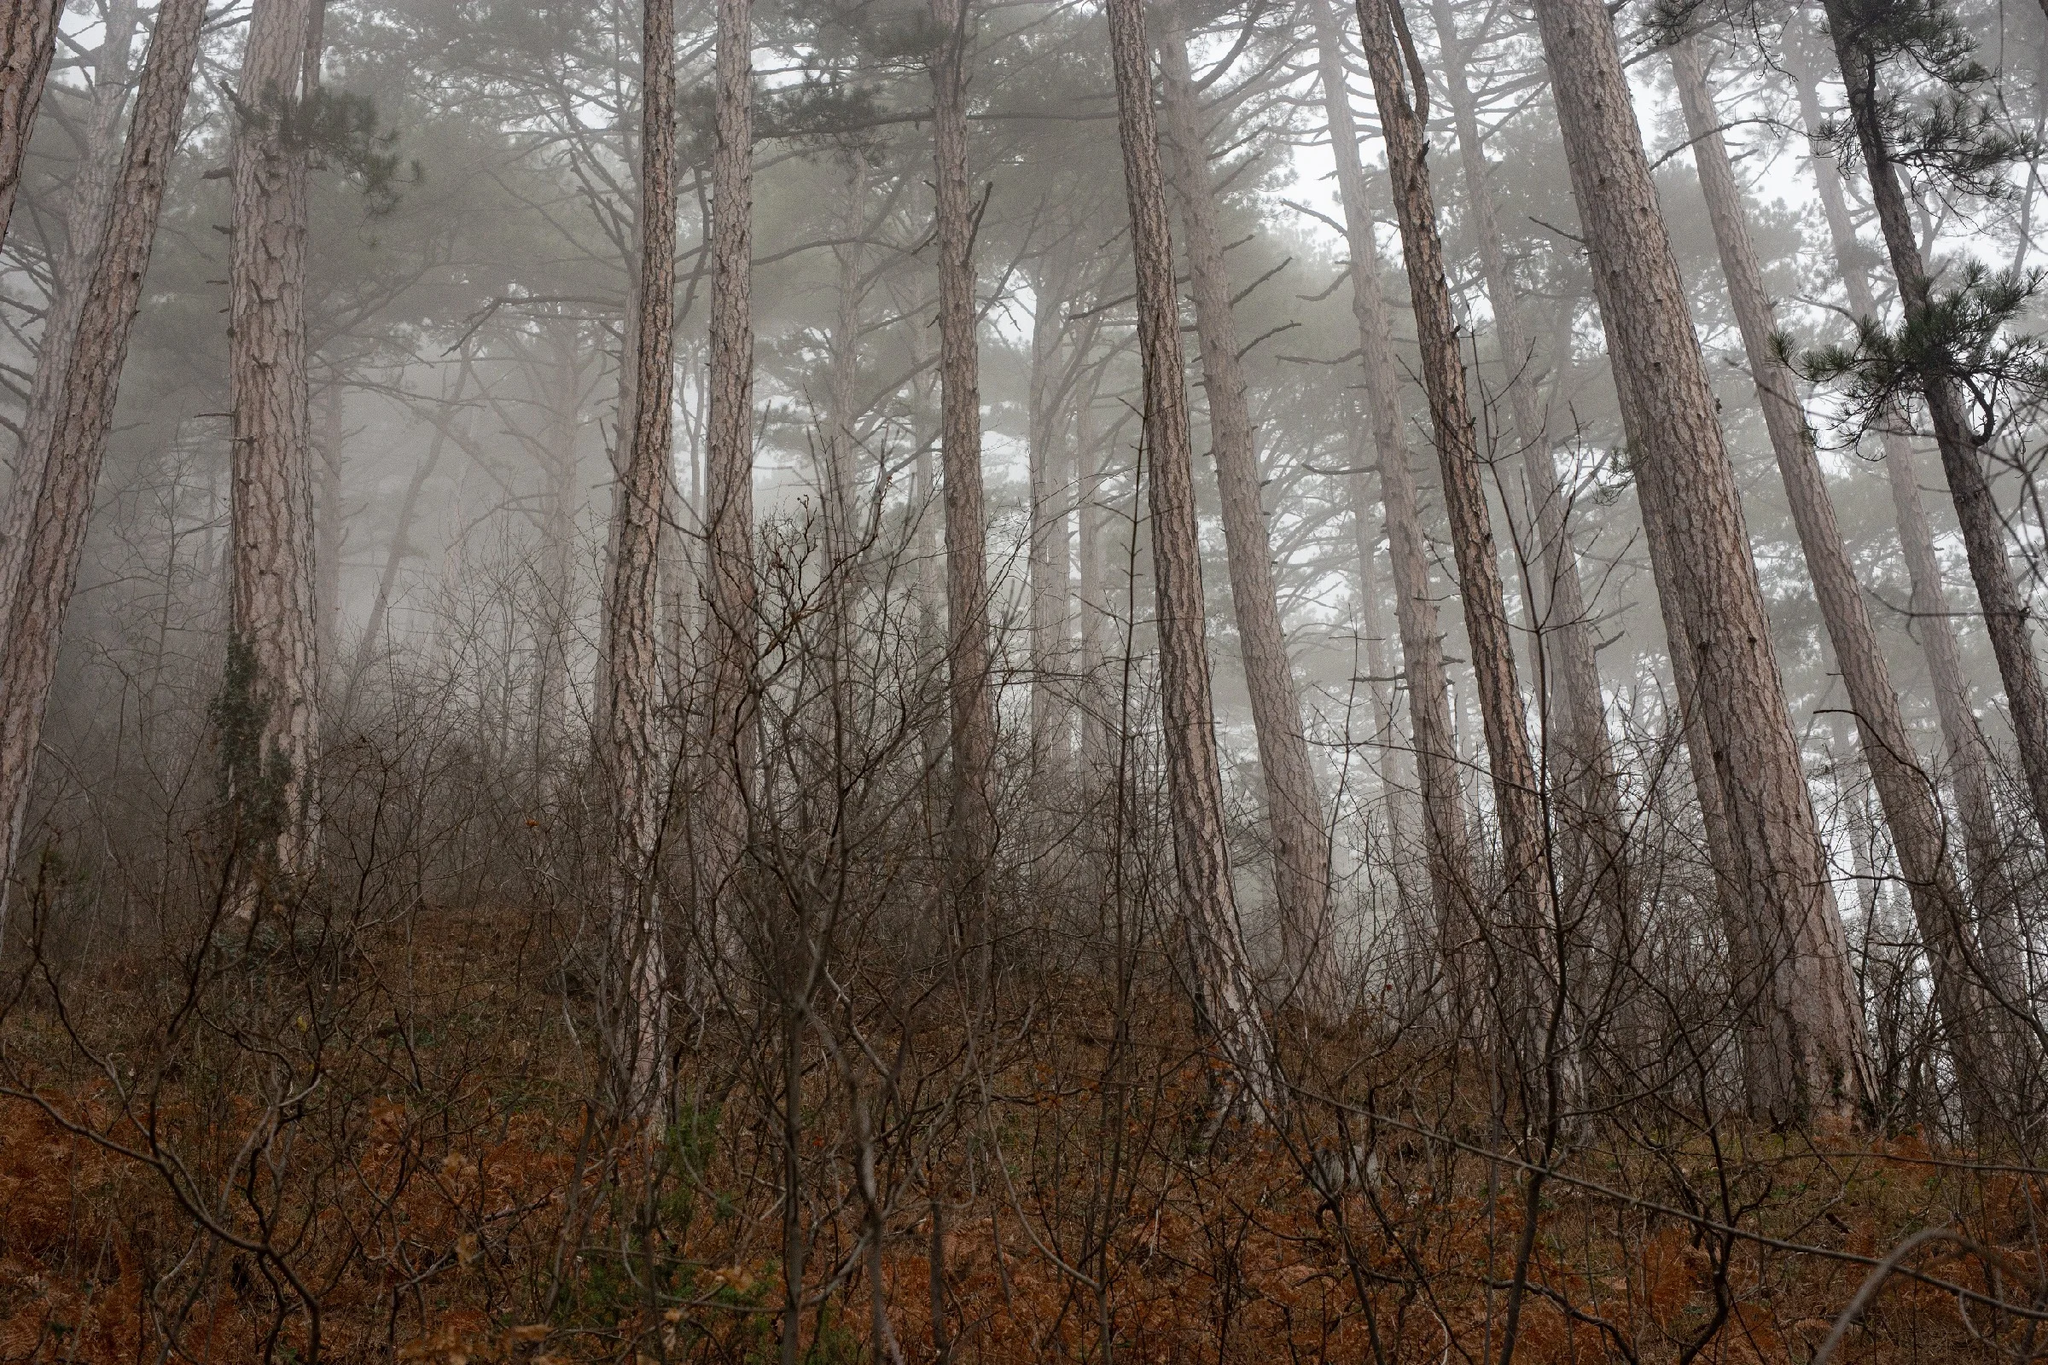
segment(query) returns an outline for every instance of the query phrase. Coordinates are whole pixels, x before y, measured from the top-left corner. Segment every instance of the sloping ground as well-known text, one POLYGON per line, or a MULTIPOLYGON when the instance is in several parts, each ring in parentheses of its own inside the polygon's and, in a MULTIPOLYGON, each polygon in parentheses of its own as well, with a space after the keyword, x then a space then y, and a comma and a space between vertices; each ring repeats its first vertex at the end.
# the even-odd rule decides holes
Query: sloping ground
MULTIPOLYGON (((1841 1132, 1801 1140, 1672 1129, 1671 1143, 1605 1150, 1593 1139, 1536 1192, 1534 1233, 1525 1241, 1526 1169, 1481 1154, 1481 1117, 1417 1104, 1414 1056, 1353 1057, 1341 1077, 1358 1127, 1345 1139, 1308 1103, 1281 1128, 1234 1126, 1201 1143, 1206 1073, 1180 1010, 1163 1000, 1116 1003, 1070 987, 1042 992, 1029 1012, 968 1049, 958 1024, 892 1034, 866 1071, 809 1044, 796 1136, 804 1359, 935 1359, 941 1339, 957 1361, 1497 1360, 1511 1331, 1517 1361, 1807 1360, 1882 1255, 1917 1230, 1953 1225, 1987 1249, 1930 1244, 1873 1299, 1838 1360, 1990 1360, 2031 1343, 2025 1317, 1961 1295, 2040 1306, 2035 1177, 1936 1159, 1917 1140, 1841 1132), (875 1208, 860 1196, 863 1130, 875 1173, 875 1208), (878 1283, 863 1229, 882 1225, 878 1283)), ((657 1138, 609 1134, 593 1116, 588 1024, 573 982, 539 969, 545 940, 492 915, 441 913, 366 946, 358 963, 312 987, 247 987, 154 1071, 126 1062, 177 1013, 160 977, 109 971, 83 1013, 21 1007, 6 1022, 10 1078, 41 1097, 0 1102, 0 1361, 218 1361, 773 1360, 785 1299, 789 1124, 769 1081, 778 1074, 773 1039, 706 1028, 681 1057, 685 1117, 657 1138), (70 1040, 103 1046, 95 1074, 70 1040)), ((874 1006, 860 1037, 880 1041, 889 1014, 874 1006)), ((1345 1040, 1323 1040, 1317 1061, 1344 1054, 1345 1040)))

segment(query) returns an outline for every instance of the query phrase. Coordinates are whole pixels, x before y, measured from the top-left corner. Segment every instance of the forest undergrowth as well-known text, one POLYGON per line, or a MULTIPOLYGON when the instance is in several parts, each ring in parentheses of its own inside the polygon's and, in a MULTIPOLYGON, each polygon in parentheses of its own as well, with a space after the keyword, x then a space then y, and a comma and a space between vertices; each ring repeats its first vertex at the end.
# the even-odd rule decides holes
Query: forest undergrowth
POLYGON ((1530 1162, 1473 1081, 1481 1060, 1375 1046, 1370 1019, 1336 1031, 1281 1030, 1297 1095, 1268 1121, 1207 1121, 1214 1076, 1182 1002, 1073 980, 1014 981, 994 1020, 925 989, 908 1011, 879 991, 858 1005, 874 1033, 893 1020, 892 1099, 829 1082, 829 1049, 805 1048, 817 1095, 793 1119, 753 1067, 774 1040, 735 1031, 740 1012, 709 1013, 676 1058, 678 1109, 655 1133, 621 1134, 593 1107, 587 1006, 545 923, 496 907, 426 911, 334 945, 227 927, 181 966, 135 959, 35 982, 10 1022, 10 1094, 0 1112, 0 1361, 774 1360, 784 1316, 791 1185, 805 1254, 796 1360, 1760 1360, 1810 1360, 1883 1257, 1920 1235, 1848 1329, 1841 1358, 1867 1361, 1996 1360, 2029 1349, 2038 1321, 2040 1175, 1932 1148, 1920 1135, 1828 1126, 1793 1135, 1690 1120, 1681 1097, 1636 1098, 1625 1113, 1582 1121, 1564 1155, 1530 1162))

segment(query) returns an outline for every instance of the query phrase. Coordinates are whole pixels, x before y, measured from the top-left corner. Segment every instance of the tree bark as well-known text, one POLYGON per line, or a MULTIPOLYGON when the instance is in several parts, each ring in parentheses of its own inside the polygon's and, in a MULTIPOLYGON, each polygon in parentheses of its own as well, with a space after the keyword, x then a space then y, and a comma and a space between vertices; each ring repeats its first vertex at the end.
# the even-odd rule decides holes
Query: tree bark
POLYGON ((276 874, 287 886, 310 872, 317 849, 318 638, 305 301, 309 153, 293 126, 300 105, 310 18, 309 0, 260 0, 254 5, 238 90, 230 177, 232 212, 229 327, 232 523, 230 664, 220 709, 239 852, 256 863, 248 893, 262 896, 262 878, 276 874))
POLYGON ((1817 1108, 1856 1107, 1869 1094, 1860 1023, 1842 925, 1832 902, 1823 850, 1788 713, 1732 468, 1643 147, 1610 16, 1599 0, 1538 0, 1536 12, 1628 434, 1648 535, 1666 537, 1658 592, 1676 597, 1684 631, 1698 679, 1697 694, 1728 813, 1742 902, 1755 925, 1755 981, 1735 983, 1737 992, 1754 991, 1771 1045, 1755 1056, 1753 1108, 1785 1122, 1817 1108))
POLYGON ((935 223, 939 255, 939 312, 941 396, 941 476, 944 501, 951 772, 948 861, 954 900, 954 934, 962 953, 962 968, 972 992, 985 990, 993 971, 989 883, 996 844, 994 800, 995 700, 991 679, 974 262, 975 209, 968 179, 966 73, 969 0, 931 0, 931 13, 941 35, 930 66, 934 103, 935 223))
POLYGON ((708 854, 700 874, 700 934, 706 934, 715 959, 728 962, 736 951, 738 925, 729 912, 736 903, 735 882, 748 835, 750 788, 756 750, 754 674, 756 594, 753 555, 753 419, 752 216, 753 196, 751 26, 752 0, 717 0, 715 142, 712 160, 712 277, 704 522, 706 531, 708 617, 705 628, 711 678, 706 725, 703 834, 708 854))
POLYGON ((86 527, 112 421, 121 371, 155 237, 169 169, 181 130, 205 13, 204 0, 162 0, 151 38, 112 207, 65 367, 62 406, 56 414, 49 458, 42 467, 29 540, 23 547, 18 590, 8 602, 0 661, 0 863, 0 914, 21 841, 45 707, 54 676, 57 650, 82 555, 86 527))
POLYGON ((1232 307, 1232 291, 1216 219, 1216 199, 1183 32, 1168 29, 1159 42, 1167 168, 1181 211, 1235 615, 1266 797, 1287 996, 1318 1017, 1333 1018, 1342 1004, 1329 880, 1331 855, 1281 616, 1260 489, 1258 459, 1232 307))
MULTIPOLYGON (((0 244, 4 244, 40 102, 54 54, 62 0, 7 0, 0 4, 0 244)), ((107 30, 110 35, 116 31, 117 17, 110 13, 107 30)))
POLYGON ((137 22, 135 0, 116 0, 107 13, 103 41, 96 63, 93 101, 78 171, 66 200, 64 250, 54 272, 54 283, 39 341, 16 466, 0 540, 0 609, 10 599, 29 540, 44 468, 48 461, 72 349, 91 277, 97 265, 121 160, 118 147, 120 116, 127 97, 132 44, 137 22))
POLYGON ((1145 469, 1156 584, 1164 742, 1183 926, 1193 970, 1198 1022, 1260 1105, 1269 1109, 1278 1099, 1271 1040, 1257 1006, 1249 964, 1240 934, 1230 875, 1205 635, 1206 618, 1192 472, 1191 435, 1168 218, 1141 0, 1106 0, 1133 249, 1143 391, 1145 469))
POLYGON ((638 1125, 652 1121, 662 1086, 666 1035, 657 869, 668 795, 659 709, 661 684, 660 569, 664 501, 671 481, 676 144, 674 0, 647 0, 644 5, 638 287, 631 374, 622 429, 627 433, 614 492, 605 613, 600 761, 611 791, 613 823, 611 985, 614 992, 610 1066, 613 1110, 623 1122, 638 1125))
POLYGON ((1977 1130, 1992 1111, 1992 1079, 1982 1053, 1984 1000, 1970 976, 1971 918, 1946 851, 1947 839, 1931 780, 1919 765, 1882 650, 1837 524, 1836 514, 1789 368, 1773 347, 1775 322, 1696 39, 1688 38, 1670 48, 1671 63, 1731 303, 1815 593, 1854 712, 1863 753, 1893 842, 1934 978, 1935 998, 1956 1065, 1966 1107, 1977 1130))
MULTIPOLYGON (((1881 443, 1902 553, 1909 574, 1909 625, 1923 652, 1947 753, 1973 893, 1981 911, 2005 919, 2012 911, 1992 779, 1993 758, 1970 700, 1971 684, 1965 669, 1918 476, 1916 455, 1899 419, 1881 422, 1881 443)), ((1816 73, 1806 59, 1803 41, 1786 43, 1805 124, 1816 142, 1812 164, 1834 252, 1852 313, 1861 318, 1877 317, 1877 305, 1866 261, 1868 250, 1857 238, 1837 165, 1818 143, 1825 121, 1818 97, 1816 73)))
MULTIPOLYGON (((1458 338, 1427 164, 1421 90, 1404 69, 1394 0, 1358 0, 1361 41, 1373 82, 1400 231, 1454 554, 1500 833, 1507 944, 1517 963, 1494 991, 1521 994, 1514 978, 1564 970, 1553 948, 1555 929, 1541 789, 1531 747, 1458 338)), ((1500 1022, 1508 1046, 1528 1049, 1545 1031, 1540 1002, 1524 996, 1500 1022)), ((1550 1059, 1540 1047, 1523 1059, 1540 1065, 1550 1059)))
MULTIPOLYGON (((2048 691, 2032 648, 2031 610, 2014 577, 2007 553, 2005 532, 1982 458, 1955 384, 1944 376, 1928 375, 1920 383, 1962 535, 1969 567, 2007 696, 2024 777, 2037 823, 2048 838, 2048 691)), ((1845 85, 1850 116, 1864 160, 1869 190, 1895 277, 1907 327, 1929 310, 1932 287, 1882 118, 1875 57, 1865 44, 1859 19, 1845 0, 1825 0, 1823 7, 1845 85)))
POLYGON ((1537 542, 1537 556, 1525 564, 1526 583, 1549 676, 1544 680, 1563 744, 1547 747, 1546 761, 1571 813, 1569 835, 1575 877, 1594 894, 1604 914, 1611 948, 1625 953, 1634 936, 1625 875, 1625 849, 1618 781, 1606 725, 1604 695, 1594 647, 1594 632, 1568 522, 1569 503, 1557 473, 1549 422, 1537 399, 1537 354, 1523 319, 1520 294, 1509 265, 1492 180, 1465 66, 1473 47, 1459 45, 1449 0, 1432 0, 1435 25, 1446 49, 1445 76, 1458 141, 1467 203, 1505 376, 1511 420, 1520 451, 1537 542))
POLYGON ((1436 912, 1440 954, 1458 1013, 1471 1003, 1464 967, 1471 945, 1475 907, 1470 849, 1458 779, 1458 761, 1450 718, 1442 632, 1430 586, 1427 544, 1421 527, 1418 494, 1404 439, 1398 365, 1384 301, 1356 129, 1345 78, 1337 20, 1327 0, 1309 0, 1318 35, 1319 65, 1350 254, 1353 310, 1359 332, 1364 382, 1380 483, 1404 672, 1408 688, 1411 734, 1423 810, 1426 864, 1436 912))

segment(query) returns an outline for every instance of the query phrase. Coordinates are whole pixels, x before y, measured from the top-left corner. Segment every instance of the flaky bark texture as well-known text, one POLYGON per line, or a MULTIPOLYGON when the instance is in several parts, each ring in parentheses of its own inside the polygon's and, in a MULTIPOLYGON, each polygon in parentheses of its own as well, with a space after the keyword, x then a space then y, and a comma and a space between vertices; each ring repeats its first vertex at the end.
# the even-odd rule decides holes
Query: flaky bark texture
POLYGON ((1185 386, 1171 241, 1141 0, 1108 0, 1107 9, 1132 238, 1144 397, 1145 478, 1152 529, 1165 757, 1183 921, 1201 1026, 1258 1101, 1269 1108, 1278 1099, 1270 1037, 1257 1007, 1231 886, 1209 671, 1204 640, 1205 606, 1192 471, 1191 426, 1185 386))
POLYGON ((711 311, 704 523, 707 543, 705 647, 708 651, 710 686, 705 733, 699 929, 721 959, 733 953, 737 934, 735 880, 748 834, 749 785, 756 749, 754 677, 756 596, 753 560, 753 323, 751 307, 752 197, 751 0, 717 0, 715 143, 712 160, 711 311))
POLYGON ((1341 1005, 1330 897, 1330 842, 1323 819, 1279 607, 1260 488, 1258 460, 1231 302, 1232 292, 1216 218, 1216 196, 1208 168, 1208 150, 1182 32, 1169 29, 1159 43, 1167 164, 1180 209, 1199 343, 1235 616, 1266 796, 1288 996, 1315 1014, 1328 1018, 1341 1005))
MULTIPOLYGON (((1503 996, 1519 992, 1516 982, 1539 969, 1554 974, 1559 966, 1549 948, 1554 930, 1541 791, 1532 753, 1492 529, 1428 170, 1419 90, 1404 67, 1393 0, 1358 0, 1361 37, 1376 95, 1418 335, 1423 383, 1428 397, 1501 836, 1505 945, 1517 963, 1493 989, 1503 996)), ((1510 1002, 1501 1021, 1511 1044, 1530 1049, 1527 1060, 1540 1064, 1551 1051, 1537 1046, 1544 1026, 1533 999, 1510 1002)))
POLYGON ((1697 675, 1697 702, 1713 747, 1745 911, 1753 919, 1755 961, 1737 963, 1734 988, 1743 1008, 1754 1011, 1770 1045, 1754 1052, 1752 1108, 1787 1122, 1813 1109, 1860 1105, 1868 1095, 1859 1010, 1820 838, 1789 718, 1734 476, 1660 209, 1608 12, 1599 0, 1538 0, 1536 11, 1631 449, 1648 535, 1666 537, 1658 593, 1675 597, 1697 675))
MULTIPOLYGON (((2024 776, 2037 823, 2048 836, 2048 695, 2032 645, 2031 610, 2015 579, 2007 553, 2006 536, 1979 448, 1955 383, 1942 376, 1926 376, 1920 385, 1958 520, 1971 573, 2006 693, 2024 776)), ((1845 84, 1850 117, 1864 161, 1870 191, 1908 326, 1931 306, 1931 283, 1883 122, 1883 93, 1877 87, 1876 59, 1864 42, 1856 15, 1844 0, 1828 0, 1823 9, 1845 84)))
MULTIPOLYGON (((1317 30, 1319 65, 1351 260, 1352 297, 1388 543, 1396 620, 1409 699, 1412 742, 1423 809, 1426 862, 1438 923, 1439 947, 1455 995, 1469 1004, 1460 964, 1471 946, 1473 901, 1470 850, 1458 780, 1458 762, 1450 719, 1442 633, 1430 585, 1428 547, 1420 524, 1419 497, 1402 432, 1399 368, 1385 305, 1356 128, 1346 85, 1338 21, 1327 0, 1309 0, 1317 30)), ((1362 512, 1361 490, 1353 485, 1354 517, 1362 512)))
POLYGON ((107 11, 102 45, 97 57, 92 105, 77 173, 66 198, 64 249, 54 271, 54 285, 41 333, 0 544, 0 610, 10 598, 30 536, 42 472, 48 460, 74 341, 100 251, 120 163, 120 114, 126 101, 136 10, 133 0, 116 0, 107 11))
POLYGON ((235 99, 236 125, 232 152, 229 340, 232 550, 230 660, 219 715, 241 856, 253 860, 258 878, 275 873, 288 884, 311 870, 317 834, 318 639, 305 299, 309 155, 298 124, 311 7, 307 0, 256 0, 235 99))
POLYGON ((1933 973, 1936 1001, 1955 1061, 1966 1108, 1977 1126, 1992 1110, 1990 1077, 1982 1053, 1985 1002, 1970 975, 1972 921, 1947 853, 1947 838, 1931 781, 1917 761, 1889 670, 1840 533, 1836 515, 1789 368, 1772 344, 1775 322, 1696 39, 1687 39, 1670 49, 1671 62, 1734 314, 1822 616, 1853 708, 1863 752, 1892 839, 1933 973))
POLYGON ((53 679, 59 641, 78 572, 85 534, 113 415, 119 379, 155 236, 169 169, 181 129, 205 12, 204 0, 162 0, 138 91, 116 194, 66 366, 67 375, 48 460, 42 469, 17 591, 6 605, 0 662, 0 871, 11 875, 21 839, 45 707, 53 679))
POLYGON ((4 244, 37 111, 53 57, 62 0, 7 0, 0 4, 0 244, 4 244))
POLYGON ((954 896, 955 932, 970 981, 979 990, 992 972, 989 886, 996 841, 994 801, 995 700, 991 680, 973 240, 976 220, 967 169, 966 57, 968 0, 931 0, 933 18, 942 35, 932 61, 935 211, 939 264, 939 325, 941 393, 941 478, 945 517, 951 780, 948 855, 954 896))
POLYGON ((657 866, 668 793, 659 708, 661 684, 660 567, 664 499, 671 479, 675 211, 674 0, 646 0, 644 12, 638 283, 630 396, 614 492, 605 613, 600 756, 612 804, 612 1012, 611 1100, 620 1116, 639 1123, 650 1119, 660 1086, 665 1030, 657 866))

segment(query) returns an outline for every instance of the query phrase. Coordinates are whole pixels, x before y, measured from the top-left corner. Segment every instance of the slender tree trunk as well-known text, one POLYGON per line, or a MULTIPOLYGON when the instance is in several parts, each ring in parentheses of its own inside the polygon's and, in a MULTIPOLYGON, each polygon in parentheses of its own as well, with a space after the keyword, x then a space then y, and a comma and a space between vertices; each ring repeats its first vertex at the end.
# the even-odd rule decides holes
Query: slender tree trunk
POLYGON ((0 837, 1 898, 5 895, 21 842, 41 730, 65 616, 75 585, 88 521, 113 416, 119 381, 161 210, 167 176, 179 139, 205 14, 204 0, 162 0, 149 46, 112 207, 70 352, 48 460, 44 463, 19 572, 19 589, 7 603, 0 655, 0 837))
POLYGON ((7 0, 0 4, 0 244, 4 244, 40 102, 54 53, 63 0, 7 0))
MULTIPOLYGON (((2032 646, 2031 610, 2014 577, 2007 552, 2006 534, 1958 386, 1944 376, 1928 375, 1920 382, 1983 614, 2006 694, 2026 784, 2037 824, 2048 838, 2048 693, 2032 646)), ((1877 89, 1876 59, 1863 41, 1861 20, 1845 0, 1826 0, 1823 7, 1845 85, 1850 118, 1865 165, 1871 197, 1896 280, 1907 327, 1928 312, 1932 285, 1882 120, 1883 93, 1877 89)))
POLYGON ((1475 904, 1471 856, 1458 780, 1458 760, 1450 717, 1443 639, 1430 586, 1427 544, 1421 527, 1418 494, 1404 439, 1398 365, 1385 306, 1354 117, 1350 105, 1337 21, 1328 0, 1309 0, 1318 35, 1319 64, 1350 253, 1353 311, 1358 325, 1366 393, 1382 495, 1398 631, 1408 687, 1411 731, 1424 818, 1426 861, 1438 922, 1439 946, 1457 1015, 1472 1003, 1465 965, 1472 945, 1475 904))
POLYGON ((1033 280, 1034 311, 1031 341, 1027 446, 1030 486, 1030 548, 1031 742, 1034 778, 1049 796, 1061 788, 1071 754, 1067 680, 1067 600, 1070 572, 1068 519, 1072 498, 1066 403, 1070 389, 1060 383, 1059 364, 1064 349, 1067 272, 1054 267, 1033 280))
POLYGON ((1676 596, 1698 679, 1697 693, 1727 808, 1743 902, 1757 926, 1756 991, 1771 1046, 1758 1056, 1752 1107, 1786 1121, 1814 1108, 1861 1105, 1868 1090, 1860 1021, 1842 926, 1832 900, 1822 846, 1787 709, 1733 474, 1620 61, 1611 17, 1599 0, 1537 0, 1536 11, 1627 429, 1648 534, 1668 538, 1658 592, 1676 596))
POLYGON ((748 835, 749 793, 756 749, 754 674, 756 597, 753 554, 753 323, 751 303, 752 207, 752 0, 717 0, 716 137, 712 161, 712 273, 705 507, 708 617, 705 634, 712 668, 705 750, 703 835, 709 854, 700 878, 700 926, 718 959, 729 960, 737 948, 735 881, 748 835))
MULTIPOLYGON (((1420 89, 1404 69, 1394 0, 1358 0, 1361 40, 1373 81, 1398 218, 1455 559, 1501 839, 1507 945, 1520 960, 1509 976, 1554 975, 1566 969, 1553 948, 1555 930, 1541 789, 1532 751, 1486 495, 1428 169, 1420 89)), ((1523 998, 1500 1021, 1510 1047, 1524 1050, 1524 1061, 1541 1064, 1550 1059, 1539 1041, 1545 1029, 1539 1001, 1523 998)), ((1512 979, 1495 982, 1495 991, 1520 993, 1512 979)))
POLYGON ((666 1028, 658 878, 660 846, 668 796, 661 721, 660 569, 664 503, 671 477, 675 211, 674 0, 646 0, 644 11, 637 315, 629 392, 621 418, 625 434, 614 495, 606 613, 600 760, 613 800, 612 982, 617 994, 612 1025, 612 1102, 621 1121, 641 1126, 654 1120, 664 1079, 666 1028))
POLYGON ((1331 855, 1280 611, 1260 487, 1258 459, 1232 308, 1232 292, 1216 218, 1215 191, 1183 34, 1172 29, 1159 42, 1167 167, 1181 210, 1234 608, 1265 790, 1288 996, 1318 1017, 1333 1018, 1342 1005, 1329 880, 1331 855))
POLYGON ((1091 792, 1097 791, 1103 774, 1110 770, 1113 760, 1106 719, 1103 674, 1107 661, 1105 634, 1111 614, 1108 590, 1108 542, 1112 532, 1112 516, 1103 499, 1113 445, 1097 439, 1094 408, 1098 380, 1093 378, 1076 407, 1075 451, 1078 468, 1077 622, 1081 716, 1080 766, 1091 792))
POLYGON ((261 896, 260 877, 275 873, 288 885, 310 872, 317 849, 318 641, 305 299, 309 153, 291 127, 300 104, 311 8, 308 0, 259 0, 253 7, 236 102, 236 126, 232 153, 229 345, 233 559, 228 679, 221 706, 230 786, 243 856, 255 858, 258 881, 247 890, 261 896))
POLYGON ((1918 763, 1884 656, 1839 530, 1836 515, 1788 366, 1773 347, 1775 323, 1696 39, 1688 38, 1669 50, 1698 173, 1737 324, 1819 606, 1855 714, 1862 749, 1897 855, 1934 977, 1935 995, 1974 1127, 1992 1113, 1991 1081, 1982 1052, 1984 1001, 1970 977, 1972 921, 1946 852, 1947 837, 1931 781, 1918 763))
POLYGON ((1271 1042, 1259 1010, 1239 929, 1230 875, 1205 635, 1206 618, 1192 472, 1191 436, 1169 226, 1141 0, 1106 0, 1137 284, 1137 306, 1144 392, 1144 447, 1156 586, 1164 740, 1182 918, 1196 981, 1198 1021, 1261 1105, 1270 1108, 1278 1099, 1271 1042))
POLYGON ((137 22, 134 0, 116 0, 108 9, 102 45, 96 63, 93 100, 78 170, 66 200, 64 250, 54 272, 54 286, 45 315, 22 430, 22 437, 0 539, 0 607, 10 599, 30 537, 44 469, 48 461, 78 324, 85 307, 87 289, 98 261, 121 161, 119 145, 120 116, 127 97, 132 44, 137 22))
MULTIPOLYGON (((1981 912, 2004 923, 2012 916, 2011 892, 2004 868, 2005 851, 1995 804, 1991 753, 1970 700, 1971 683, 1965 670, 1916 467, 1916 456, 1900 420, 1893 416, 1881 424, 1881 443, 1902 553, 1908 571, 1910 627, 1923 652, 1947 753, 1973 892, 1981 912)), ((1857 317, 1876 318, 1877 306, 1866 262, 1868 250, 1857 238, 1838 168, 1819 140, 1825 121, 1818 98, 1817 79, 1800 42, 1787 44, 1804 120, 1816 143, 1812 164, 1832 244, 1851 310, 1857 317)), ((2016 957, 2010 964, 2014 982, 2023 980, 2024 972, 2016 957)))
POLYGON ((339 377, 330 380, 325 390, 320 436, 315 445, 319 489, 316 504, 316 540, 315 551, 317 628, 316 657, 331 664, 339 658, 338 636, 340 623, 342 552, 348 530, 342 456, 344 405, 339 377))
POLYGON ((1610 948, 1625 952, 1633 937, 1624 868, 1625 852, 1618 782, 1606 726, 1604 697, 1594 647, 1594 632, 1568 522, 1568 499, 1559 479, 1546 416, 1538 402, 1537 355, 1523 318, 1520 294, 1509 265, 1492 182, 1466 69, 1472 46, 1457 46, 1455 19, 1448 0, 1432 0, 1435 23, 1447 51, 1444 69, 1459 146, 1467 203, 1503 365, 1512 424, 1519 447, 1537 541, 1537 556, 1525 566, 1527 586, 1549 675, 1545 680, 1561 745, 1549 746, 1548 764, 1563 780, 1554 785, 1569 797, 1574 872, 1596 895, 1607 921, 1610 948))
POLYGON ((993 969, 989 885, 996 842, 994 802, 995 698, 991 679, 974 264, 976 217, 967 168, 966 56, 969 0, 932 0, 932 16, 942 35, 931 65, 937 242, 939 250, 939 319, 942 422, 942 487, 945 506, 951 778, 948 862, 954 890, 954 930, 971 990, 985 990, 993 969))

